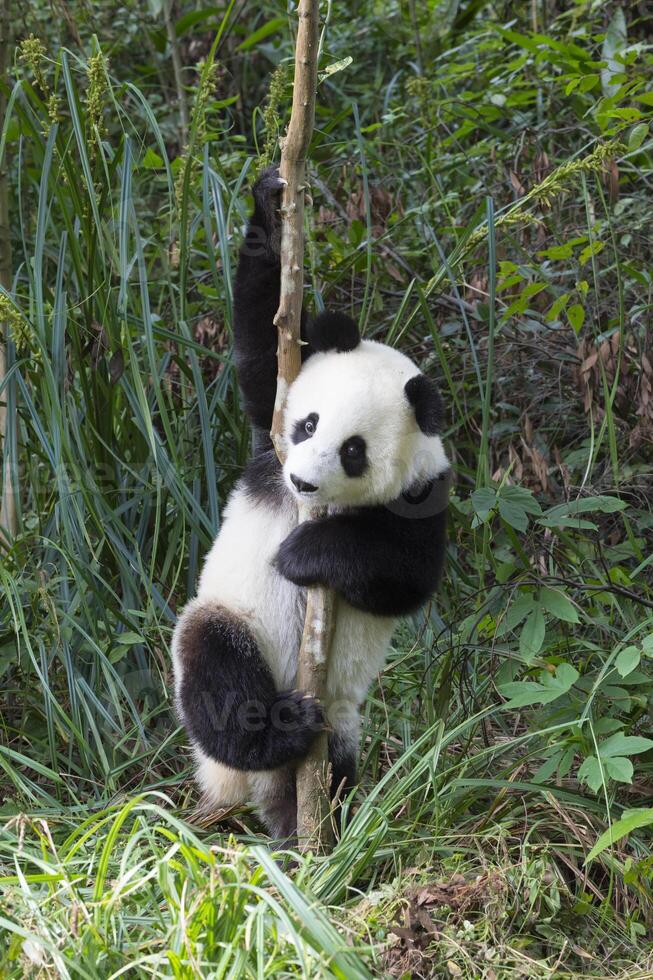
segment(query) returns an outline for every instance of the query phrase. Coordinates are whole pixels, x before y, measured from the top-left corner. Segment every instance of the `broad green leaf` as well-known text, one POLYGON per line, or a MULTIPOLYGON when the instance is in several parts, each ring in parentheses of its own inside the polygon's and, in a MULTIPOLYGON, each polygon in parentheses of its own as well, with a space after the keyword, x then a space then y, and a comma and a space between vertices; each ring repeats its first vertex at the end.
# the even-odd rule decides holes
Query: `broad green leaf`
POLYGON ((560 620, 575 623, 580 622, 576 608, 567 596, 560 590, 546 587, 541 590, 540 597, 540 601, 542 605, 547 611, 560 620))
MULTIPOLYGON (((579 263, 584 266, 588 260, 593 256, 601 253, 605 247, 605 243, 597 240, 584 248, 579 255, 579 263)), ((584 321, 584 314, 583 319, 584 321)))
POLYGON ((632 783, 634 768, 632 762, 627 758, 620 756, 604 759, 604 767, 609 777, 618 782, 627 783, 632 783))
POLYGON ((497 635, 500 635, 510 629, 514 629, 533 609, 536 603, 533 593, 520 591, 516 599, 511 603, 501 621, 497 630, 497 635))
POLYGON ((605 759, 621 755, 633 755, 648 751, 653 748, 653 739, 646 738, 641 736, 630 736, 626 735, 622 732, 618 732, 608 738, 599 745, 599 754, 603 760, 605 759))
POLYGON ((246 51, 254 47, 263 40, 280 30, 286 27, 286 17, 277 17, 270 20, 255 31, 239 44, 236 50, 241 52, 246 51))
POLYGON ((640 123, 633 128, 628 139, 628 152, 634 152, 639 148, 648 134, 649 128, 649 123, 640 123))
POLYGON ((514 503, 508 500, 505 500, 500 496, 498 500, 498 507, 500 515, 507 524, 519 531, 526 532, 528 525, 528 515, 520 504, 514 503))
POLYGON ((486 521, 496 504, 496 492, 490 488, 479 488, 472 493, 471 497, 473 509, 481 522, 486 521))
POLYGON ((553 303, 546 315, 546 320, 550 322, 557 319, 569 300, 570 293, 563 293, 553 303))
POLYGON ((575 517, 576 515, 593 512, 610 513, 624 510, 627 505, 623 500, 610 496, 599 495, 584 497, 554 506, 545 511, 543 517, 548 521, 554 521, 558 518, 566 519, 575 517))
POLYGON ((543 704, 550 703, 568 692, 579 676, 578 672, 569 664, 560 664, 553 675, 546 671, 540 672, 540 682, 509 682, 500 686, 499 691, 502 695, 511 699, 504 707, 508 709, 523 707, 539 703, 543 704))
POLYGON ((517 504, 525 511, 530 514, 541 516, 542 511, 539 503, 531 491, 519 486, 504 486, 499 493, 500 498, 517 504))
POLYGON ((140 162, 140 166, 146 169, 158 169, 163 168, 164 164, 162 157, 149 147, 140 162))
POLYGON ((571 258, 573 254, 573 245, 570 241, 560 245, 556 245, 544 250, 537 252, 537 256, 554 260, 559 260, 571 258))
POLYGON ((609 98, 615 95, 620 85, 615 80, 615 76, 620 75, 624 70, 623 64, 615 59, 615 55, 625 47, 627 38, 627 33, 625 15, 622 7, 617 7, 608 26, 602 49, 602 60, 606 62, 606 66, 601 69, 601 82, 604 95, 609 98))
POLYGON ((612 844, 617 842, 627 836, 633 831, 653 824, 653 808, 629 810, 599 837, 596 843, 587 856, 585 864, 594 859, 612 844))
POLYGON ((641 651, 635 646, 628 646, 619 653, 615 661, 615 666, 622 677, 625 677, 638 667, 641 659, 641 651))
POLYGON ((585 312, 583 306, 579 304, 574 304, 566 310, 566 315, 571 326, 575 333, 578 334, 582 328, 585 318, 585 312))
POLYGON ((578 770, 578 777, 580 781, 586 783, 596 794, 603 785, 604 779, 599 760, 593 755, 586 758, 578 770))
POLYGON ((537 604, 528 616, 520 634, 519 648, 521 657, 527 662, 530 662, 539 652, 542 647, 545 636, 545 622, 541 607, 537 604))

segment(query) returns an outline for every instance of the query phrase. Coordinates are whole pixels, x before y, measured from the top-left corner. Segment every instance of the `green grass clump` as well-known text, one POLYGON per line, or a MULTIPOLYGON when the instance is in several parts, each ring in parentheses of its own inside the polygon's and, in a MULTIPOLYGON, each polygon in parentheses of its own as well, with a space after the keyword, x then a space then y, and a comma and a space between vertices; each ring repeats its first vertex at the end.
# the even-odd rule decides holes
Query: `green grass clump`
POLYGON ((179 10, 176 34, 191 113, 188 143, 182 146, 166 39, 152 10, 99 4, 61 25, 38 2, 27 17, 0 148, 8 174, 13 261, 11 289, 0 292, 0 317, 9 326, 8 369, 0 394, 14 423, 1 451, 18 503, 18 532, 0 563, 0 976, 165 977, 644 977, 653 975, 653 725, 653 531, 650 222, 652 65, 642 4, 525 5, 473 2, 376 9, 366 1, 331 16, 322 55, 317 128, 311 151, 312 215, 308 276, 315 302, 355 312, 366 332, 400 346, 440 378, 448 413, 446 437, 458 476, 451 504, 448 571, 436 603, 402 627, 388 665, 365 705, 360 790, 345 806, 345 831, 328 858, 273 856, 248 809, 207 824, 196 814, 189 759, 172 711, 169 642, 177 611, 194 590, 199 567, 250 448, 231 357, 232 278, 257 146, 274 155, 274 130, 284 117, 284 67, 292 53, 290 33, 275 7, 179 10))

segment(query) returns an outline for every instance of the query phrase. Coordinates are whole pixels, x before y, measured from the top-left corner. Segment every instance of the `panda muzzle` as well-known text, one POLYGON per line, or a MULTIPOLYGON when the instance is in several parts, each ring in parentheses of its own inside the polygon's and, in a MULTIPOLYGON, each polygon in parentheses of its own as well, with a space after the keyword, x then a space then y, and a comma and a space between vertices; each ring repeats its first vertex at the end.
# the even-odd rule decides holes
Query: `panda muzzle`
POLYGON ((318 487, 310 483, 291 473, 290 478, 291 482, 299 493, 317 493, 318 487))

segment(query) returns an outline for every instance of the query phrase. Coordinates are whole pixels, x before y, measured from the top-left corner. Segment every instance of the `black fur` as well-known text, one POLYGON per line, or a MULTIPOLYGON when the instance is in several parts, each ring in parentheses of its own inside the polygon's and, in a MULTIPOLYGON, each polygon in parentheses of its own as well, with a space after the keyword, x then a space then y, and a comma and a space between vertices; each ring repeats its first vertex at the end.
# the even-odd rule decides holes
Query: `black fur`
POLYGON ((356 435, 347 439, 342 445, 339 453, 342 467, 347 475, 353 478, 362 476, 368 466, 365 440, 360 436, 356 435))
MULTIPOLYGON (((234 288, 234 343, 236 367, 245 407, 254 425, 269 431, 275 402, 277 374, 277 329, 272 322, 279 306, 280 284, 279 246, 280 242, 280 219, 279 210, 282 185, 275 166, 264 171, 253 186, 254 210, 249 222, 245 240, 241 247, 234 288)), ((302 338, 305 334, 305 317, 302 313, 302 338)), ((302 347, 302 359, 306 358, 309 352, 306 347, 302 347)))
POLYGON ((274 769, 304 757, 319 731, 324 728, 323 712, 318 702, 298 691, 277 692, 269 669, 262 658, 254 639, 243 624, 218 607, 209 611, 199 608, 185 623, 179 641, 182 653, 183 671, 180 698, 184 719, 194 740, 208 756, 232 768, 249 771, 274 769))
POLYGON ((336 795, 341 802, 356 784, 356 756, 351 746, 350 740, 344 739, 336 733, 329 734, 328 745, 329 761, 331 765, 331 794, 332 800, 336 795))
POLYGON ((423 433, 430 437, 439 434, 442 429, 443 414, 441 398, 436 382, 421 374, 409 379, 404 388, 407 397, 415 412, 417 423, 423 433))
POLYGON ((311 438, 316 430, 318 425, 319 417, 318 413, 312 412, 304 419, 296 421, 294 425, 291 437, 293 444, 298 444, 311 438), (313 426, 312 431, 306 430, 309 423, 313 426))
POLYGON ((274 562, 280 573, 297 585, 306 586, 321 584, 336 590, 354 607, 380 616, 402 616, 417 610, 432 594, 439 580, 444 560, 446 540, 446 510, 423 514, 417 506, 415 518, 411 516, 410 503, 402 507, 367 507, 302 523, 283 541, 274 562))
POLYGON ((249 497, 257 502, 280 507, 288 493, 283 478, 280 464, 274 449, 269 448, 261 451, 249 460, 241 478, 242 485, 249 497))
POLYGON ((307 324, 307 339, 314 351, 327 351, 334 350, 342 352, 355 349, 361 341, 358 327, 354 321, 345 314, 325 311, 317 316, 307 324))

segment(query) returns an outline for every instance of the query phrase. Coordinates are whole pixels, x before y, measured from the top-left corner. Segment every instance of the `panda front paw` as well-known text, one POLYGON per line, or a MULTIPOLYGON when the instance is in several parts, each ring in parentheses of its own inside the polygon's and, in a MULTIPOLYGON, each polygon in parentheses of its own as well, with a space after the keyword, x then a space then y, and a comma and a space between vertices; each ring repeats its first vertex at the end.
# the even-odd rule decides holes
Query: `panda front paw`
POLYGON ((274 745, 275 761, 277 766, 298 760, 305 757, 318 734, 327 729, 324 712, 320 702, 316 699, 302 691, 290 690, 279 693, 271 707, 269 716, 268 739, 274 745))
POLYGON ((320 584, 327 584, 320 582, 316 560, 316 552, 312 544, 312 529, 309 522, 298 526, 281 544, 273 563, 278 572, 285 578, 299 586, 308 587, 320 584))
POLYGON ((265 231, 270 238, 280 234, 280 216, 281 194, 283 189, 287 182, 279 176, 279 170, 275 164, 263 170, 253 186, 253 194, 257 212, 264 221, 265 231))

